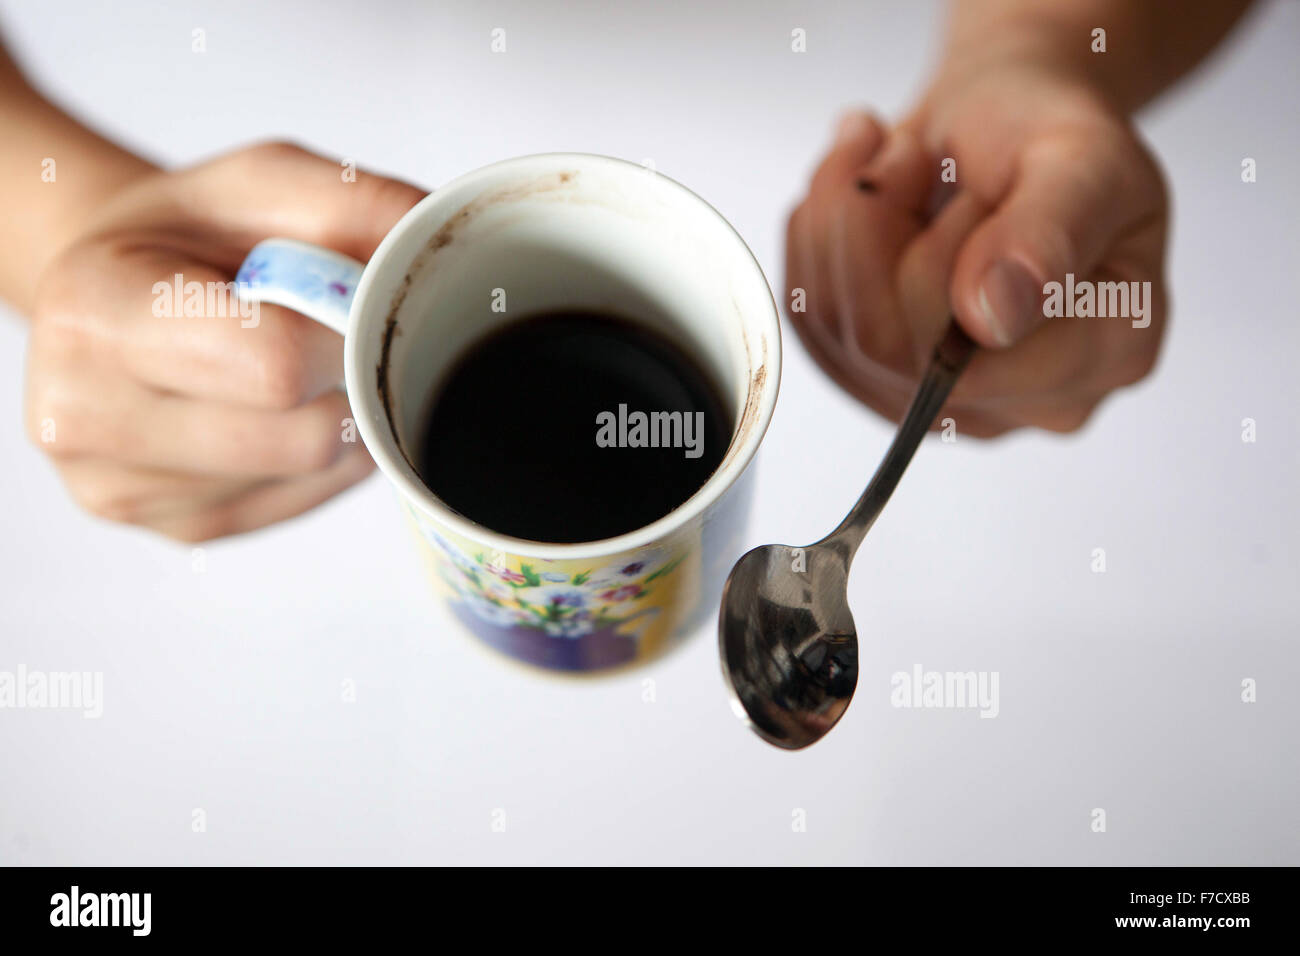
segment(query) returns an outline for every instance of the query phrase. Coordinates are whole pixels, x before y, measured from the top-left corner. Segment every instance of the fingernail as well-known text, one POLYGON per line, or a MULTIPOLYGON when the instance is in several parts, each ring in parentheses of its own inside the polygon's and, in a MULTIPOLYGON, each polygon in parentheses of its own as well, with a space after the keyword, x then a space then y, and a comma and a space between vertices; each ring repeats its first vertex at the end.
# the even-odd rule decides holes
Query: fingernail
POLYGON ((985 274, 978 293, 979 303, 993 336, 1000 345, 1010 345, 1029 331, 1040 319, 1041 286, 1029 271, 1017 261, 1004 259, 995 263, 985 274))
POLYGON ((836 129, 835 140, 836 144, 841 144, 854 139, 859 138, 866 134, 870 124, 870 120, 866 114, 859 112, 847 112, 840 117, 836 129))

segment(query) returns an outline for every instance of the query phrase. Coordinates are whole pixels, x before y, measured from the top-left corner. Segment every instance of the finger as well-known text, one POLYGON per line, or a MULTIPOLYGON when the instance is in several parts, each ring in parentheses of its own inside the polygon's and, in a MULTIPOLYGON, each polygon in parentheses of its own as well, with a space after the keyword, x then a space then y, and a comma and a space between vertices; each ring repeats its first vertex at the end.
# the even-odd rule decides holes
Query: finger
POLYGON ((930 426, 929 431, 950 434, 955 438, 966 436, 982 439, 990 439, 999 437, 1022 426, 1002 415, 953 404, 949 401, 940 411, 930 426))
POLYGON ((326 469, 316 474, 267 482, 211 508, 186 514, 164 516, 147 520, 146 525, 167 536, 185 542, 195 542, 249 532, 302 514, 362 480, 374 470, 374 463, 362 445, 352 443, 341 458, 326 469))
POLYGON ((396 222, 428 193, 405 182, 356 169, 356 177, 346 176, 344 165, 291 144, 268 143, 195 168, 186 183, 194 212, 246 249, 266 236, 281 236, 316 243, 366 262, 396 222))
POLYGON ((851 395, 890 421, 899 421, 906 406, 905 394, 895 382, 886 381, 846 362, 843 348, 835 344, 827 345, 815 337, 806 335, 797 327, 800 337, 813 359, 833 381, 851 395))
POLYGON ((1103 360, 1103 343, 1095 328, 1082 321, 1054 322, 1037 328, 1010 349, 978 349, 952 391, 954 399, 983 408, 1000 408, 1028 397, 1037 397, 1075 390, 1081 386, 1090 370, 1103 360))
POLYGON ((859 191, 898 205, 918 217, 927 212, 931 193, 938 182, 937 169, 922 147, 919 139, 910 129, 899 127, 891 131, 881 147, 865 166, 858 170, 855 183, 859 191))
POLYGON ((833 206, 814 203, 813 216, 820 214, 827 220, 818 232, 829 237, 830 273, 840 340, 849 360, 868 374, 909 380, 916 372, 910 324, 902 318, 896 282, 897 263, 905 248, 921 229, 920 220, 900 207, 868 195, 850 193, 833 206))
POLYGON ((59 473, 74 500, 86 511, 104 519, 124 523, 141 523, 148 520, 209 507, 250 489, 264 479, 228 478, 128 465, 110 459, 85 458, 61 462, 59 473))
POLYGON ((831 148, 815 171, 810 187, 810 195, 829 190, 836 193, 846 185, 854 182, 857 171, 873 157, 885 138, 884 128, 872 114, 858 110, 851 110, 842 115, 837 124, 834 141, 831 148))
POLYGON ((140 383, 157 389, 204 400, 286 410, 309 401, 341 383, 343 340, 337 333, 293 311, 269 304, 241 302, 229 277, 205 263, 155 246, 125 250, 102 243, 92 244, 69 261, 58 281, 68 287, 63 299, 103 362, 105 350, 140 383))
POLYGON ((911 367, 902 343, 909 342, 906 327, 895 319, 898 314, 893 271, 901 250, 922 225, 912 209, 857 188, 856 172, 872 160, 884 137, 879 124, 867 114, 849 113, 842 119, 838 141, 818 171, 806 202, 807 218, 803 225, 811 237, 812 254, 818 261, 817 277, 826 282, 818 289, 830 297, 821 299, 820 318, 847 353, 843 362, 861 368, 864 375, 886 376, 911 367))
POLYGON ((803 308, 790 308, 789 316, 797 334, 812 358, 838 385, 881 414, 892 420, 902 405, 896 389, 883 389, 863 369, 851 367, 840 339, 835 303, 830 293, 833 284, 829 272, 829 257, 819 244, 812 228, 809 202, 805 201, 792 214, 787 227, 786 258, 787 294, 793 302, 799 291, 803 292, 803 308))
MULTIPOLYGON (((901 386, 894 381, 885 381, 847 367, 842 359, 842 350, 837 348, 825 349, 817 339, 807 336, 799 329, 801 339, 813 358, 835 383, 889 421, 898 422, 902 420, 915 393, 915 382, 901 386)), ((1002 434, 1016 426, 995 412, 956 404, 949 400, 929 428, 933 431, 939 431, 946 427, 944 419, 952 417, 961 433, 981 438, 991 438, 1002 434)))
POLYGON ((233 275, 252 245, 272 235, 319 244, 365 262, 395 223, 428 193, 410 184, 353 168, 287 143, 268 143, 239 151, 170 175, 159 190, 128 214, 116 209, 112 229, 124 237, 165 224, 170 244, 233 275))
MULTIPOLYGON (((1144 328, 1135 328, 1129 318, 1057 318, 1037 327, 1010 349, 978 349, 952 391, 955 399, 983 408, 1000 408, 1022 399, 1095 391, 1132 383, 1151 372, 1163 332, 1167 307, 1163 284, 1157 271, 1146 308, 1150 324, 1144 328)), ((1134 281, 1135 275, 1149 274, 1147 265, 1139 264, 1118 272, 1106 267, 1095 273, 1097 281, 1134 281)))
POLYGON ((1062 394, 1020 400, 1002 408, 999 414, 1015 427, 1030 427, 1065 434, 1080 430, 1086 425, 1109 392, 1105 391, 1081 392, 1066 395, 1062 394))
POLYGON ((896 269, 899 309, 908 318, 907 327, 910 335, 914 369, 922 368, 948 325, 952 312, 948 294, 948 287, 953 265, 960 248, 987 213, 987 209, 972 193, 961 191, 941 209, 930 224, 912 240, 904 250, 896 269))
POLYGON ((792 215, 787 232, 787 285, 792 299, 801 288, 804 295, 803 311, 792 308, 789 314, 798 335, 819 365, 843 387, 883 414, 890 414, 896 403, 887 403, 875 383, 881 372, 869 363, 856 364, 850 357, 843 340, 838 315, 839 303, 833 293, 835 282, 831 274, 831 255, 826 246, 828 236, 825 230, 813 232, 812 213, 807 201, 792 215), (805 284, 800 287, 794 285, 795 277, 805 284))
POLYGON ((1108 246, 1130 227, 1152 217, 1157 199, 1149 189, 1139 188, 1116 152, 1093 150, 1084 156, 1075 142, 1046 142, 1021 159, 1019 172, 1005 201, 975 232, 959 254, 950 288, 957 316, 971 336, 986 346, 1006 347, 1023 337, 1044 320, 1042 300, 1044 285, 1050 281, 1063 281, 1068 272, 1085 278, 1100 261, 1108 246))
POLYGON ((839 335, 831 293, 828 257, 822 249, 818 237, 813 233, 810 206, 806 200, 792 213, 787 228, 786 257, 786 285, 789 308, 788 314, 799 334, 817 339, 824 348, 829 348, 839 335))
POLYGON ((56 375, 33 386, 28 409, 28 423, 54 421, 58 440, 45 448, 58 459, 105 457, 144 467, 230 476, 276 476, 306 474, 328 468, 346 449, 351 412, 343 392, 333 391, 299 407, 284 411, 264 410, 160 394, 114 374, 90 370, 77 377, 56 375))
POLYGON ((883 128, 873 115, 854 109, 842 115, 837 125, 835 143, 814 174, 809 196, 792 213, 787 225, 786 252, 786 285, 790 317, 800 337, 806 340, 817 339, 821 354, 837 354, 839 350, 833 344, 841 335, 834 304, 827 231, 814 222, 813 197, 824 197, 829 189, 835 203, 841 201, 856 169, 870 158, 883 140, 883 128))

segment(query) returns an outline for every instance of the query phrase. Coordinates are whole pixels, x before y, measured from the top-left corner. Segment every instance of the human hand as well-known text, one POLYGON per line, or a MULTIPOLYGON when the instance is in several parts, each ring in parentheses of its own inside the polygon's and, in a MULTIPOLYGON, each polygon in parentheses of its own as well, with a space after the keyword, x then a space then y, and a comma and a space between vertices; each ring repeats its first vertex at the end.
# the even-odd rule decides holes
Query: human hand
POLYGON ((1147 376, 1156 359, 1168 309, 1162 270, 1168 218, 1167 196, 1159 169, 1122 114, 1082 77, 1044 57, 988 52, 950 61, 915 111, 891 131, 863 112, 847 114, 804 199, 790 217, 787 236, 787 292, 795 327, 812 355, 839 384, 892 421, 901 419, 921 371, 950 313, 981 346, 939 417, 953 417, 959 432, 987 438, 1028 425, 1065 433, 1079 428, 1109 392, 1147 376), (1044 318, 1044 284, 1065 281, 1069 272, 1077 282, 1150 282, 1144 316, 1100 318, 1044 318), (941 183, 944 158, 955 160, 955 184, 941 183), (798 289, 804 290, 807 311, 798 311, 798 289))
POLYGON ((318 243, 365 262, 394 222, 424 195, 410 185, 366 173, 344 182, 341 165, 288 144, 268 144, 243 149, 190 169, 146 175, 100 206, 77 239, 47 265, 37 287, 27 362, 26 417, 30 439, 51 457, 75 500, 94 515, 155 530, 180 541, 198 541, 249 531, 306 511, 363 478, 374 466, 361 442, 343 439, 351 412, 342 390, 342 338, 308 317, 259 302, 256 325, 242 318, 230 297, 202 316, 156 315, 155 283, 196 282, 222 293, 253 244, 271 235, 318 243))

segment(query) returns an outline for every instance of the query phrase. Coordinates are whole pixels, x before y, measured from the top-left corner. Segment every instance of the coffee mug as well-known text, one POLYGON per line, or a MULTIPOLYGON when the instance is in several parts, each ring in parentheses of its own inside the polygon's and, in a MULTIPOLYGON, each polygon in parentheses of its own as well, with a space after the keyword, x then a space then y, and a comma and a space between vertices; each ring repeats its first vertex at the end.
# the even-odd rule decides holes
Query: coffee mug
MULTIPOLYGON (((771 417, 778 390, 781 352, 777 309, 760 267, 742 239, 719 213, 684 186, 643 166, 595 154, 543 154, 506 160, 469 173, 428 195, 394 226, 365 265, 330 250, 293 240, 268 239, 252 249, 235 279, 241 296, 294 309, 345 335, 345 383, 357 431, 409 517, 436 583, 450 600, 453 613, 486 643, 518 660, 559 671, 590 672, 647 660, 667 650, 703 620, 715 616, 721 587, 741 548, 754 458, 771 417), (530 541, 493 532, 447 506, 425 486, 412 463, 436 385, 464 351, 505 324, 558 308, 619 312, 658 330, 696 357, 720 387, 735 423, 728 448, 715 473, 687 501, 646 526, 607 540, 573 544, 530 541)), ((521 408, 545 426, 546 396, 520 395, 521 408)), ((496 494, 511 494, 511 475, 502 474, 496 494)), ((483 422, 485 441, 491 441, 491 422, 483 422)))

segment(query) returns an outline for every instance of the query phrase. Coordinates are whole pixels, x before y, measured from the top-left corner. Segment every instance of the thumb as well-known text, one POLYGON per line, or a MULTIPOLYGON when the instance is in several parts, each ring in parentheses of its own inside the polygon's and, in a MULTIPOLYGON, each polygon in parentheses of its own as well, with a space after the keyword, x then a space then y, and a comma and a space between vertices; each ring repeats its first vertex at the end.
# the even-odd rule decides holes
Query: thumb
POLYGON ((1006 347, 1020 340, 1045 321, 1042 305, 1045 283, 1064 280, 1065 274, 1089 275, 1141 207, 1120 188, 1123 179, 1113 160, 1075 152, 1067 155, 1056 149, 1026 158, 1006 198, 960 248, 952 277, 951 299, 957 320, 982 345, 1006 347))

